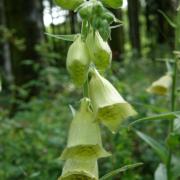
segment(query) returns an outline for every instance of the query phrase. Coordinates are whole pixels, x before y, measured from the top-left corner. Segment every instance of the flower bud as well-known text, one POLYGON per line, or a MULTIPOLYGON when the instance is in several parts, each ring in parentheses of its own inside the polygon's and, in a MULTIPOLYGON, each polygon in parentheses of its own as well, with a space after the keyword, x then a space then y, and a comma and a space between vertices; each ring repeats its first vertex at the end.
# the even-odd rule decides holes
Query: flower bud
POLYGON ((77 8, 78 6, 84 2, 86 1, 82 0, 55 0, 55 3, 59 6, 64 9, 73 10, 77 8))
POLYGON ((88 70, 90 62, 90 59, 88 51, 86 45, 81 38, 82 37, 78 37, 70 47, 68 51, 66 64, 67 68, 67 69, 75 84, 79 86, 83 85, 87 78, 88 70))
POLYGON ((90 100, 87 98, 83 98, 81 101, 81 105, 80 109, 75 115, 70 127, 68 139, 68 143, 66 148, 63 152, 61 156, 61 159, 65 160, 70 158, 79 157, 85 157, 92 156, 95 158, 106 157, 110 155, 102 146, 102 144, 100 130, 98 123, 94 121, 94 115, 90 109, 90 100))
POLYGON ((79 159, 75 158, 77 159, 70 159, 66 161, 62 172, 62 176, 57 180, 79 180, 77 179, 86 180, 98 180, 98 169, 97 160, 92 158, 77 158, 79 159))
POLYGON ((102 0, 103 3, 108 6, 115 9, 120 8, 122 4, 122 0, 102 0))
POLYGON ((99 120, 106 126, 114 133, 118 130, 119 126, 125 118, 129 117, 137 114, 130 104, 125 101, 111 83, 104 78, 94 69, 92 72, 92 76, 89 85, 89 93, 91 101, 93 106, 93 110, 94 110, 96 115, 96 119, 99 120))
POLYGON ((93 6, 94 8, 93 4, 95 4, 91 1, 88 1, 79 11, 79 15, 80 15, 82 19, 86 19, 86 20, 90 18, 91 18, 93 10, 93 6))
POLYGON ((104 41, 98 32, 95 32, 95 35, 92 31, 87 37, 86 41, 87 47, 88 48, 91 59, 94 63, 96 65, 97 69, 103 72, 104 71, 109 67, 110 67, 111 62, 112 58, 112 52, 107 42, 104 41))
POLYGON ((151 86, 147 89, 147 92, 158 95, 162 95, 163 96, 167 95, 170 90, 172 83, 172 76, 170 74, 166 74, 156 81, 153 82, 151 86))

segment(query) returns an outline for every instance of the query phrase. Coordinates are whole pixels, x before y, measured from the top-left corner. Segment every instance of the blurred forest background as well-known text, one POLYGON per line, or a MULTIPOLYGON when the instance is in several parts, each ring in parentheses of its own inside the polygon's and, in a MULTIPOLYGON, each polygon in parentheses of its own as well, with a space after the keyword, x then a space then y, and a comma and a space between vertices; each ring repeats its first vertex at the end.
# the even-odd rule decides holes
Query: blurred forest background
MULTIPOLYGON (((0 94, 0 180, 21 180, 25 179, 50 180, 55 180, 60 175, 63 162, 58 159, 62 151, 66 144, 67 132, 72 116, 68 106, 70 104, 77 108, 79 104, 79 100, 82 95, 82 90, 75 87, 72 82, 66 70, 66 55, 70 42, 65 42, 48 36, 44 33, 61 34, 72 34, 80 32, 80 18, 74 12, 63 10, 56 6, 52 0, 0 0, 0 73, 2 84, 2 91, 0 94)), ((118 18, 123 21, 123 25, 119 28, 112 30, 112 39, 109 43, 113 52, 113 58, 112 69, 107 72, 108 78, 116 87, 125 98, 135 107, 139 114, 139 117, 144 117, 148 115, 161 113, 169 111, 168 98, 151 96, 145 90, 154 80, 158 78, 166 72, 166 67, 163 59, 171 59, 173 56, 175 37, 174 29, 163 16, 160 10, 174 20, 176 15, 177 5, 177 0, 124 0, 122 9, 112 10, 118 18)), ((126 172, 113 179, 117 180, 152 180, 154 171, 158 165, 159 159, 149 147, 132 132, 122 127, 121 131, 117 135, 113 135, 104 128, 102 132, 104 145, 107 150, 113 152, 113 156, 107 159, 100 160, 100 176, 114 169, 129 164, 137 162, 144 162, 144 166, 126 172)), ((137 127, 159 140, 161 142, 166 137, 167 131, 167 122, 155 122, 143 123, 137 127)))

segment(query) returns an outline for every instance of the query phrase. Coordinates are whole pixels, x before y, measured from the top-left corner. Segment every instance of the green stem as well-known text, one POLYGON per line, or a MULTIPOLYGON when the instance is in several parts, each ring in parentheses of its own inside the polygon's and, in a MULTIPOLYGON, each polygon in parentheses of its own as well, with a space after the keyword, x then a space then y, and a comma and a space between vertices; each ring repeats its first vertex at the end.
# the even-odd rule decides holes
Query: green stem
MULTIPOLYGON (((177 58, 175 58, 175 60, 173 72, 173 81, 172 85, 171 100, 171 111, 175 111, 176 99, 176 88, 177 72, 177 58)), ((169 147, 168 157, 167 166, 166 164, 167 170, 167 179, 170 180, 172 179, 171 168, 172 152, 171 148, 169 147)), ((169 122, 169 131, 168 136, 173 132, 174 128, 174 120, 170 121, 169 122)))
POLYGON ((89 23, 85 20, 82 21, 81 33, 82 39, 85 40, 89 30, 88 24, 89 23))

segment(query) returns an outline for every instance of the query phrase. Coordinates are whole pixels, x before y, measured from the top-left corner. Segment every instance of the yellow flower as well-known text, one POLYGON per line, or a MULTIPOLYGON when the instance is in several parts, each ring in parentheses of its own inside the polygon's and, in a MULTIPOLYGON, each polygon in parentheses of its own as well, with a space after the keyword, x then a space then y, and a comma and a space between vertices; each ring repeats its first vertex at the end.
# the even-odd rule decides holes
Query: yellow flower
POLYGON ((170 90, 172 83, 172 76, 170 74, 166 74, 156 81, 153 82, 151 86, 147 89, 147 92, 158 95, 163 95, 161 96, 167 95, 170 90))
POLYGON ((91 101, 93 106, 93 110, 94 110, 96 115, 96 119, 99 120, 106 126, 114 133, 118 130, 119 126, 122 122, 125 119, 130 116, 136 115, 136 112, 129 103, 125 101, 111 83, 104 78, 94 69, 92 73, 92 76, 89 85, 89 93, 91 101))
POLYGON ((95 35, 93 32, 89 33, 86 39, 87 48, 88 48, 91 59, 96 66, 98 70, 102 71, 103 72, 108 68, 110 67, 112 58, 112 52, 107 42, 104 41, 98 32, 95 33, 95 35))
POLYGON ((66 161, 63 169, 61 177, 57 180, 98 180, 98 169, 97 160, 89 157, 90 158, 82 158, 70 159, 66 161))
POLYGON ((62 157, 60 158, 65 160, 70 158, 79 157, 85 157, 92 156, 95 158, 106 157, 110 155, 102 146, 102 144, 100 130, 98 123, 94 121, 94 115, 92 111, 90 109, 90 100, 87 98, 83 98, 81 101, 81 105, 80 110, 76 113, 74 118, 71 124, 69 132, 68 141, 67 147, 66 147, 61 156, 62 157))
POLYGON ((90 59, 86 45, 82 40, 81 37, 78 37, 70 47, 68 51, 66 64, 67 68, 67 69, 75 84, 79 86, 83 85, 87 78, 88 70, 90 62, 90 59))
POLYGON ((73 10, 77 8, 78 6, 84 2, 86 1, 82 0, 55 0, 55 3, 59 6, 64 9, 73 10))

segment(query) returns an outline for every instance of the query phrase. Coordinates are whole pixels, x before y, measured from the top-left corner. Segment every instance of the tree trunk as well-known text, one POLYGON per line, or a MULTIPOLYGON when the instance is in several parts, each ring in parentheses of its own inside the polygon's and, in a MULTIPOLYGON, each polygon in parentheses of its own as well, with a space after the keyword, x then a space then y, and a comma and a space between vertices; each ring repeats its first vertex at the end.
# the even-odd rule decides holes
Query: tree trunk
POLYGON ((178 51, 180 51, 180 2, 179 0, 178 4, 177 8, 178 6, 179 8, 177 12, 176 22, 177 26, 175 34, 175 49, 178 51))
POLYGON ((139 1, 137 0, 128 0, 128 10, 129 26, 130 40, 132 48, 136 50, 138 54, 139 53, 140 54, 141 49, 140 40, 139 23, 139 1))
POLYGON ((174 19, 175 12, 172 1, 170 0, 158 0, 160 1, 156 1, 157 5, 157 11, 158 33, 157 40, 159 44, 167 44, 171 47, 174 48, 174 31, 173 27, 171 27, 167 21, 163 16, 158 10, 160 10, 164 12, 170 19, 174 19))
MULTIPOLYGON (((32 80, 36 80, 38 76, 38 72, 34 70, 34 65, 35 63, 39 63, 40 59, 40 57, 35 48, 37 44, 39 44, 43 39, 43 25, 42 10, 41 5, 42 1, 32 0, 18 0, 14 1, 10 0, 6 0, 5 3, 7 19, 7 25, 9 29, 15 29, 15 34, 17 38, 22 39, 23 39, 25 43, 23 44, 25 45, 23 49, 19 49, 19 47, 17 46, 11 46, 11 50, 12 54, 11 56, 12 60, 13 73, 15 77, 15 81, 16 85, 21 86, 31 81, 32 80), (23 62, 26 60, 32 60, 32 64, 26 65, 23 62)), ((29 96, 34 95, 36 92, 35 87, 31 88, 29 96)))
MULTIPOLYGON (((112 38, 110 42, 110 45, 113 53, 113 57, 114 59, 118 59, 122 60, 124 51, 124 35, 123 26, 113 29, 112 30, 111 38, 112 38)), ((121 10, 112 10, 112 11, 116 16, 118 19, 122 19, 122 14, 121 10)))
POLYGON ((70 22, 71 32, 73 34, 77 33, 76 32, 76 15, 73 11, 69 11, 70 22))
MULTIPOLYGON (((5 78, 8 83, 8 84, 12 84, 13 82, 13 78, 11 66, 10 49, 9 44, 6 40, 2 38, 0 42, 0 65, 4 70, 5 78)), ((4 0, 0 0, 0 29, 1 37, 3 37, 3 34, 7 31, 6 26, 6 20, 5 13, 4 0)))

